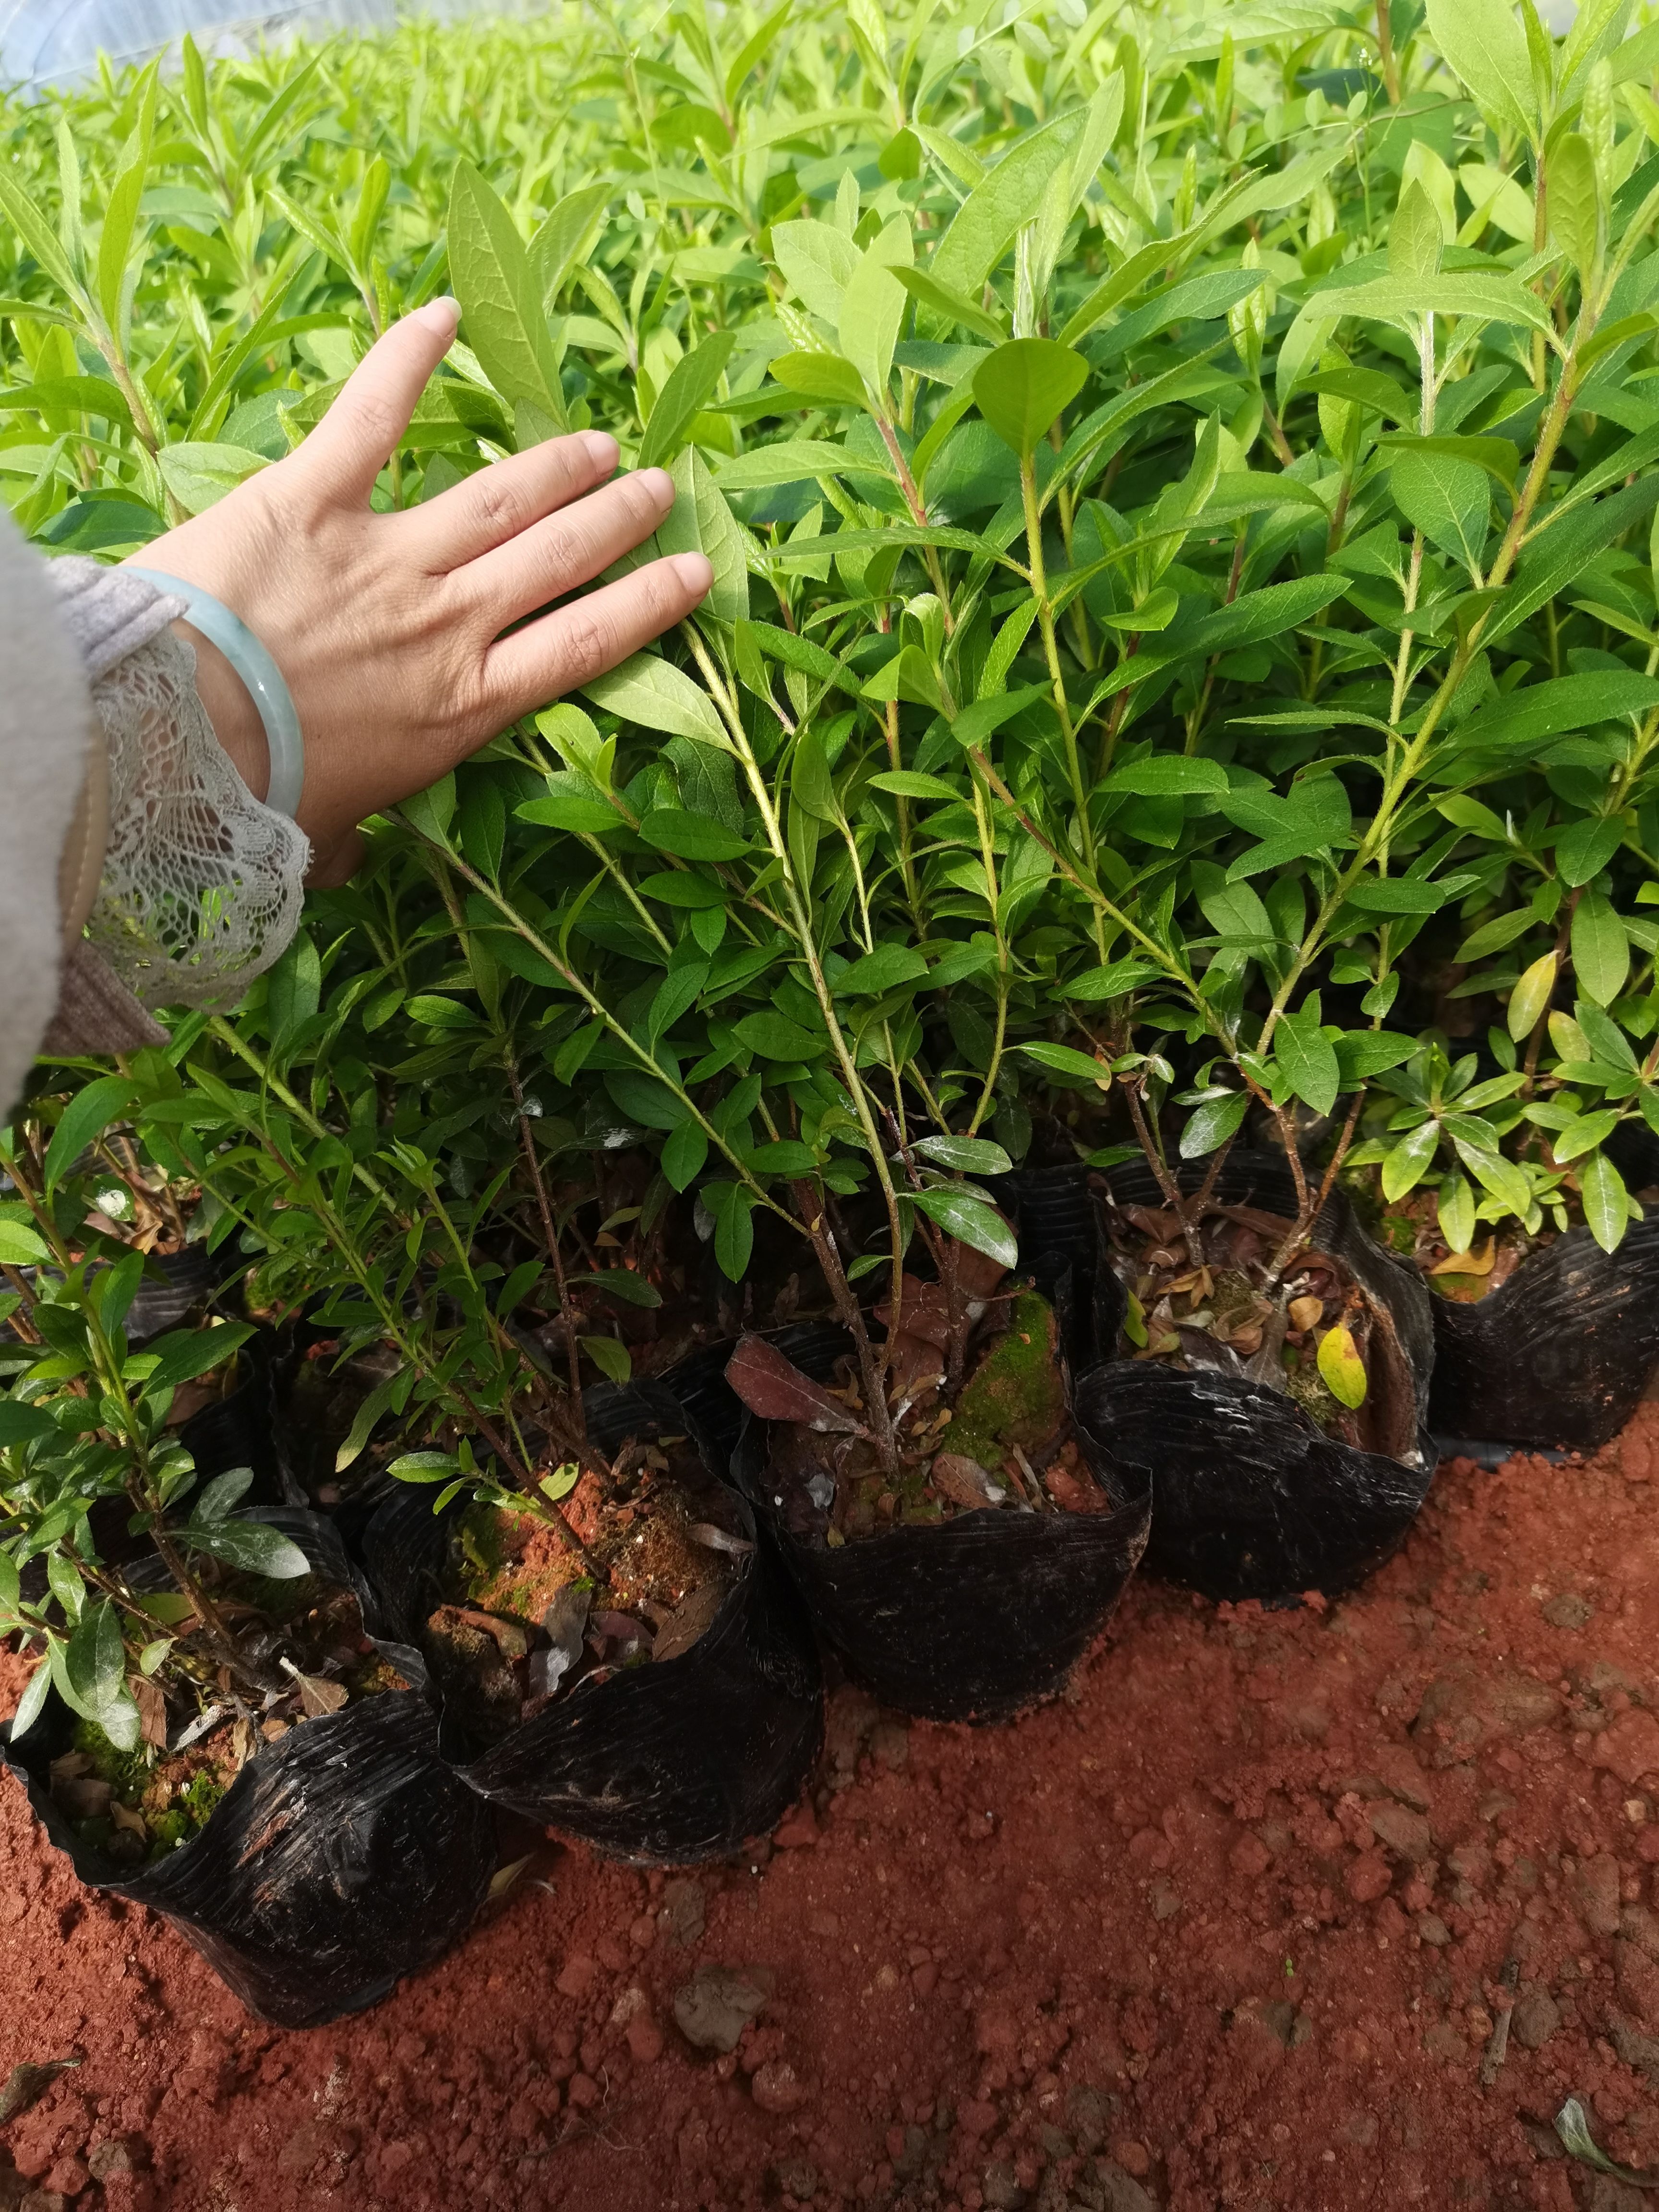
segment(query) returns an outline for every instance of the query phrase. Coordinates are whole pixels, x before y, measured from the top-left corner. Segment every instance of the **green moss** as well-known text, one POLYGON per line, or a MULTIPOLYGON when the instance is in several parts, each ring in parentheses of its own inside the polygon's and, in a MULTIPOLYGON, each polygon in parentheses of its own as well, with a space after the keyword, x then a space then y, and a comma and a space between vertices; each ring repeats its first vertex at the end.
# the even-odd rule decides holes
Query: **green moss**
POLYGON ((149 1779, 149 1765, 143 1746, 127 1752, 114 1745, 101 1729, 85 1717, 76 1720, 72 1738, 73 1748, 91 1759, 95 1777, 109 1784, 113 1792, 125 1804, 136 1805, 149 1779))
POLYGON ((174 1799, 174 1809, 182 1811, 193 1831, 199 1831, 206 1823, 225 1795, 227 1786, 212 1770, 202 1769, 197 1772, 185 1790, 174 1799))
POLYGON ((1026 1451, 1041 1447, 1054 1434, 1064 1416, 1064 1393, 1058 1362, 1056 1322, 1051 1307, 1037 1294, 1027 1291, 1012 1301, 1008 1329, 996 1342, 963 1390, 943 1441, 950 1450, 974 1459, 994 1472, 1008 1448, 1017 1443, 1026 1451))
POLYGON ((193 1832, 185 1813, 176 1810, 172 1810, 149 1820, 150 1844, 148 1857, 152 1862, 165 1856, 173 1850, 182 1844, 193 1832))
POLYGON ((1320 1429, 1329 1434, 1342 1419, 1346 1411, 1323 1382, 1311 1352, 1304 1359, 1291 1351, 1285 1358, 1285 1386, 1288 1393, 1320 1429))
POLYGON ((467 1594, 476 1600, 482 1589, 497 1577, 511 1559, 505 1516, 495 1507, 474 1504, 462 1516, 459 1534, 459 1547, 465 1564, 467 1594))

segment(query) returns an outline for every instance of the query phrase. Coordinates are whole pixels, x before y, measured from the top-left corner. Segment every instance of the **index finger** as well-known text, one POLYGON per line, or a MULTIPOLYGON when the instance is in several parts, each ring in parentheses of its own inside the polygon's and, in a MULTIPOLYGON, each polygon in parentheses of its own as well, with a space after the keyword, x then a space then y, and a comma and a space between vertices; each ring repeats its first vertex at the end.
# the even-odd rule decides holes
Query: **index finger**
POLYGON ((412 312, 384 333, 354 371, 320 422, 292 458, 294 468, 309 476, 314 489, 338 505, 366 505, 376 481, 404 432, 427 383, 455 338, 460 311, 454 299, 440 299, 412 312))

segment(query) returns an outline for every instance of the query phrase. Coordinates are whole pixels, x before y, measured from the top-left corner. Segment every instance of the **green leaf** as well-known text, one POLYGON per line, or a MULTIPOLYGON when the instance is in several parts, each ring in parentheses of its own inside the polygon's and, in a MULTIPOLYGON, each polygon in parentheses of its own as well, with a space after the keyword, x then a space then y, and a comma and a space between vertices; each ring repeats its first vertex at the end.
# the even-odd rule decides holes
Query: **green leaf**
POLYGON ((1629 970, 1629 940, 1624 922, 1606 897, 1592 890, 1585 891, 1573 915, 1571 931, 1571 945, 1575 974, 1587 997, 1601 1007, 1611 1005, 1623 989, 1629 970))
POLYGON ((1244 1120, 1250 1102, 1248 1091, 1239 1091, 1218 1099, 1206 1101, 1192 1111, 1180 1136, 1180 1157, 1188 1159, 1202 1158, 1214 1152, 1236 1133, 1244 1120))
POLYGON ((1423 915, 1435 913, 1445 903, 1449 895, 1440 885, 1409 877, 1394 878, 1362 878, 1348 888, 1346 898, 1363 912, 1387 915, 1423 915))
POLYGON ((1536 96, 1526 39, 1510 0, 1428 0, 1428 23, 1434 45, 1466 87, 1477 106, 1511 132, 1533 136, 1537 127, 1536 96))
POLYGON ((124 1677, 124 1648, 116 1607, 106 1599, 86 1607, 66 1651, 66 1672, 83 1711, 98 1712, 112 1704, 121 1691, 124 1677))
POLYGON ((709 1139, 700 1124, 689 1118, 680 1122, 669 1133, 664 1143, 660 1157, 662 1170, 674 1189, 684 1192, 701 1173, 708 1156, 709 1139))
POLYGON ((1474 930, 1459 946, 1452 957, 1458 963, 1473 963, 1506 948, 1536 926, 1538 917, 1528 906, 1499 916, 1474 930))
POLYGON ((10 1741, 15 1744, 29 1731, 44 1706, 56 1673, 58 1638, 49 1636, 47 1656, 38 1663, 25 1686, 10 1723, 10 1741))
POLYGON ((947 1134, 921 1138, 915 1141, 910 1148, 921 1158, 954 1172, 972 1175, 999 1175, 1012 1172, 1013 1163, 1002 1146, 985 1139, 947 1134))
POLYGON ((1052 122, 1020 137, 971 191, 955 216, 930 265, 933 276, 952 292, 970 298, 976 295, 1020 229, 1039 214, 1051 179, 1071 153, 1083 129, 1087 111, 1079 106, 1065 112, 1052 122))
POLYGON ((310 1563, 302 1549, 276 1528, 262 1522, 238 1520, 204 1522, 192 1520, 174 1531, 175 1540, 192 1550, 203 1551, 242 1571, 276 1580, 295 1580, 312 1572, 310 1563))
POLYGON ((860 263, 860 253, 851 240, 831 223, 795 220, 774 224, 771 230, 772 255, 791 290, 811 313, 833 327, 838 325, 845 290, 860 263))
POLYGON ((927 975, 927 962, 921 954, 910 946, 891 944, 882 945, 852 963, 832 983, 836 995, 880 996, 907 984, 922 981, 927 975))
POLYGON ((737 341, 735 331, 714 331, 676 363, 655 400, 639 447, 637 467, 666 466, 678 452, 696 418, 715 392, 737 341))
POLYGON ((733 860, 751 850, 747 840, 706 817, 674 808, 658 808, 645 815, 640 824, 639 836, 659 850, 689 860, 717 863, 733 860))
POLYGON ((0 166, 0 211, 9 222, 24 251, 36 261, 58 292, 77 304, 85 298, 71 265, 52 229, 13 172, 9 160, 0 166))
POLYGON ((225 444, 181 441, 163 447, 156 457, 156 464, 167 489, 191 516, 201 514, 270 465, 264 456, 239 447, 225 444))
MULTIPOLYGON (((50 1256, 47 1246, 36 1231, 21 1222, 0 1218, 0 1264, 21 1267, 46 1262, 50 1256)), ((4 1441, 3 1433, 0 1431, 0 1441, 4 1441)))
POLYGON ((476 1012, 461 1002, 441 994, 416 994, 407 1001, 406 1012, 411 1020, 424 1026, 443 1030, 458 1030, 478 1026, 479 1017, 476 1012))
POLYGON ((1105 1062, 1074 1048, 1045 1042, 1020 1043, 1012 1048, 1025 1054, 1049 1072, 1073 1082, 1090 1084, 1103 1091, 1109 1086, 1110 1073, 1105 1062))
POLYGON ((1547 1009, 1555 987, 1559 964, 1557 954, 1552 951, 1534 962, 1521 975, 1510 995, 1506 1017, 1509 1036, 1518 1043, 1528 1036, 1547 1009))
POLYGON ((1156 963, 1137 956, 1128 956, 1081 972, 1056 987, 1055 997, 1086 1002, 1097 1002, 1119 998, 1151 982, 1167 981, 1166 971, 1156 963))
POLYGON ((895 272, 893 262, 909 263, 911 253, 908 222, 902 216, 888 225, 866 250, 845 288, 837 323, 841 351, 859 373, 869 394, 885 408, 894 351, 908 307, 908 297, 895 272))
POLYGON ((979 746, 1009 720, 1038 702, 1053 698, 1049 685, 1037 684, 994 696, 982 697, 962 709, 950 723, 952 736, 964 749, 979 746))
POLYGON ((578 1339, 580 1347, 610 1381, 624 1384, 631 1379, 632 1372, 631 1357, 625 1346, 614 1337, 590 1336, 578 1339))
POLYGON ((728 1280, 740 1283, 746 1274, 753 1249, 752 1194, 738 1184, 724 1182, 705 1186, 702 1196, 716 1223, 714 1243, 717 1263, 728 1280))
POLYGON ((1406 518, 1435 547, 1473 569, 1480 568, 1490 519, 1491 489, 1486 472, 1475 465, 1437 453, 1407 450, 1395 452, 1390 472, 1395 501, 1406 518))
POLYGON ((1275 1060, 1293 1095, 1318 1114, 1328 1114, 1340 1090, 1340 1072, 1334 1046, 1323 1035, 1317 1007, 1304 1006, 1298 1013, 1283 1017, 1274 1035, 1273 1046, 1275 1060))
POLYGON ((1533 684, 1488 701, 1455 729, 1450 740, 1461 750, 1490 747, 1519 750, 1559 734, 1630 716, 1645 714, 1659 705, 1659 679, 1632 670, 1597 670, 1533 684))
POLYGON ((244 1468, 226 1472, 210 1481, 200 1491, 192 1503, 191 1519, 200 1525, 220 1521, 228 1517, 251 1487, 254 1475, 251 1468, 244 1468))
POLYGON ((1167 630, 1148 643, 1101 685, 1103 697, 1146 680, 1182 659, 1216 653, 1285 634, 1333 603, 1347 589, 1347 578, 1331 574, 1294 579, 1245 594, 1190 623, 1167 630))
POLYGON ((61 1115, 46 1151, 44 1165, 44 1182, 47 1192, 54 1190, 88 1146, 113 1122, 127 1116, 137 1097, 136 1085, 122 1074, 97 1077, 76 1093, 61 1115))
POLYGON ((1590 144, 1580 132, 1570 131, 1551 146, 1547 173, 1547 216, 1550 227, 1588 290, 1601 263, 1605 231, 1605 204, 1590 144))
POLYGON ((1317 1369, 1328 1389, 1341 1405, 1354 1409, 1364 1404, 1367 1391, 1367 1375, 1352 1334, 1346 1327, 1340 1324, 1328 1330, 1320 1339, 1317 1352, 1317 1369))
POLYGON ((1030 458, 1037 443, 1086 381, 1090 366, 1081 355, 1050 339, 1031 337, 1012 340, 997 348, 980 366, 974 376, 974 398, 987 422, 1024 462, 1030 458))
POLYGON ((1574 889, 1589 883, 1607 866, 1623 842, 1624 825, 1618 817, 1585 818, 1571 823, 1559 832, 1555 842, 1556 868, 1563 883, 1574 889))
POLYGON ((1476 1207, 1474 1190, 1463 1175, 1454 1173, 1443 1179, 1437 1197, 1437 1224, 1451 1253, 1462 1255, 1470 1250, 1476 1229, 1476 1207))
POLYGON ((112 333, 123 331, 125 286, 149 161, 155 97, 155 79, 152 75, 145 88, 137 125, 123 152, 118 174, 110 191, 99 244, 96 265, 96 289, 104 322, 112 333))
POLYGON ((656 544, 663 555, 699 550, 710 560, 714 576, 702 610, 722 621, 734 623, 745 619, 749 611, 748 559, 744 535, 700 452, 689 446, 678 455, 671 470, 676 489, 675 506, 656 532, 656 544))
POLYGON ((1112 769, 1102 787, 1108 793, 1121 792, 1135 796, 1155 797, 1216 794, 1229 790, 1227 771, 1219 763, 1205 758, 1170 755, 1152 755, 1112 769))
POLYGON ((793 1062, 820 1057, 828 1048, 828 1038, 825 1035, 811 1032, 783 1014, 769 1010, 745 1015, 735 1024, 735 1034, 744 1045, 763 1058, 781 1062, 793 1062))
POLYGON ((837 354, 817 351, 801 351, 777 356, 771 364, 772 375, 778 382, 802 398, 823 404, 864 406, 865 386, 858 370, 837 354))
POLYGON ((463 158, 453 173, 447 222, 447 246, 452 283, 461 306, 467 339, 494 388, 510 406, 524 400, 540 410, 562 432, 568 426, 556 353, 544 304, 544 286, 509 212, 475 167, 463 158))
POLYGON ((1405 184, 1388 233, 1387 255, 1390 276, 1411 283, 1432 279, 1440 270, 1445 239, 1438 214, 1420 182, 1413 180, 1405 184))
MULTIPOLYGON (((15 1398, 0 1398, 0 1449, 58 1434, 58 1425, 46 1407, 15 1398)), ((0 1229, 9 1225, 0 1223, 0 1229)))
POLYGON ((625 1268, 615 1268, 568 1277, 570 1285, 590 1286, 633 1306, 648 1309, 659 1307, 663 1303, 660 1292, 641 1275, 625 1268))
POLYGON ((963 1186, 936 1186, 908 1194, 913 1204, 955 1239, 1011 1269, 1018 1263, 1018 1243, 1002 1216, 982 1197, 963 1186))
POLYGON ((1557 1163, 1568 1163, 1600 1146, 1619 1125, 1620 1116, 1616 1110, 1607 1109, 1572 1116, 1563 1128, 1552 1133, 1550 1148, 1557 1163))
POLYGON ((1449 274, 1407 282, 1390 276, 1321 291, 1317 306, 1332 319, 1351 316, 1390 323, 1408 332, 1425 315, 1494 322, 1553 335, 1554 327, 1540 302, 1514 276, 1474 273, 1449 274))
POLYGON ((1334 1045, 1343 1093, 1357 1089, 1376 1074, 1406 1062, 1418 1048, 1418 1040, 1401 1034, 1380 1030, 1350 1033, 1337 1039, 1334 1045))
POLYGON ((642 651, 611 671, 580 685, 581 691, 596 705, 641 726, 686 738, 731 753, 733 748, 713 701, 688 675, 670 662, 642 651))
POLYGON ((146 1392, 176 1387, 224 1364, 255 1332, 249 1323, 227 1323, 207 1328, 170 1333, 148 1345, 145 1356, 156 1363, 143 1385, 146 1392))
POLYGON ((1580 1168, 1578 1177, 1587 1225, 1601 1249, 1611 1253, 1621 1243, 1630 1222, 1631 1210, 1626 1186, 1618 1170, 1604 1154, 1598 1152, 1580 1168))
POLYGON ((963 794, 938 776, 909 771, 884 771, 868 778, 869 787, 901 797, 921 799, 936 799, 956 803, 962 801, 963 794))
POLYGON ((529 243, 528 258, 544 310, 550 310, 563 284, 580 257, 598 217, 608 204, 614 188, 607 183, 599 182, 575 188, 556 204, 529 243))
MULTIPOLYGON (((1659 473, 1650 472, 1609 496, 1572 507, 1564 500, 1536 524, 1516 572, 1483 635, 1483 642, 1491 645, 1507 635, 1575 580, 1599 552, 1651 512, 1659 499, 1659 473)), ((1654 680, 1630 674, 1634 684, 1653 687, 1654 680)), ((1646 711, 1644 704, 1614 709, 1616 713, 1646 711)), ((1519 696, 1527 700, 1544 686, 1529 687, 1519 696)), ((1586 720, 1606 719, 1596 714, 1586 720)), ((1583 722, 1563 726, 1585 726, 1583 722)))
POLYGON ((919 304, 998 344, 1006 335, 1005 328, 990 313, 942 282, 933 271, 899 266, 892 271, 894 277, 919 304))
POLYGON ((726 491, 746 491, 842 476, 872 477, 892 481, 891 470, 848 453, 842 447, 821 440, 793 439, 756 448, 719 463, 714 480, 726 491))
POLYGON ((619 831, 627 826, 625 817, 617 808, 606 800, 578 793, 531 799, 514 808, 515 817, 531 823, 579 835, 602 836, 619 831))

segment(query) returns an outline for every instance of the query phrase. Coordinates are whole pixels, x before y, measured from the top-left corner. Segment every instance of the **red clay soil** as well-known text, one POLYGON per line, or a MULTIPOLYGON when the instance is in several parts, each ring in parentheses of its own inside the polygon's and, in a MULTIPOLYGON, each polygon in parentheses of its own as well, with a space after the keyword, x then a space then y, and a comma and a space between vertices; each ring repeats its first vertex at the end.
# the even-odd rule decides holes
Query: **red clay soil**
POLYGON ((303 2034, 256 2024, 159 1919, 89 1897, 39 1836, 16 1785, 0 1785, 0 2068, 82 2052, 85 2062, 3 2132, 29 2206, 189 2212, 420 2212, 503 2206, 620 2212, 835 2204, 1212 2212, 1212 2208, 1510 2207, 1630 2212, 1653 2201, 1563 2156, 1547 2124, 1570 2093, 1583 2098, 1597 2142, 1627 2165, 1659 2165, 1659 1402, 1589 1464, 1448 1465, 1404 1553, 1351 1601, 1263 1615, 1138 1585, 1065 1701, 1012 1729, 904 1726, 842 1690, 814 1801, 742 1863, 664 1878, 546 1845, 459 1950, 368 2016, 303 2034), (699 1967, 743 1969, 765 2008, 724 2058, 691 2049, 674 2004, 699 1967), (1482 2063, 1510 1997, 1506 2055, 1487 2087, 1482 2063))

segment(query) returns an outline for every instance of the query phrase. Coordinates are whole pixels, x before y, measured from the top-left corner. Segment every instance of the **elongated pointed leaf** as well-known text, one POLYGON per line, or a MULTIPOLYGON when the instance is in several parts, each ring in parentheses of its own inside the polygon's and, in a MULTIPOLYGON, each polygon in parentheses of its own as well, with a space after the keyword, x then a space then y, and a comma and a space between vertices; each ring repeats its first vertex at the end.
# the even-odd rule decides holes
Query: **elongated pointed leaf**
POLYGON ((456 165, 452 185, 447 234, 452 280, 462 308, 468 342, 496 391, 510 404, 526 400, 544 413, 561 431, 568 427, 556 356, 543 302, 544 289, 511 216, 498 197, 469 161, 456 165))

